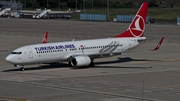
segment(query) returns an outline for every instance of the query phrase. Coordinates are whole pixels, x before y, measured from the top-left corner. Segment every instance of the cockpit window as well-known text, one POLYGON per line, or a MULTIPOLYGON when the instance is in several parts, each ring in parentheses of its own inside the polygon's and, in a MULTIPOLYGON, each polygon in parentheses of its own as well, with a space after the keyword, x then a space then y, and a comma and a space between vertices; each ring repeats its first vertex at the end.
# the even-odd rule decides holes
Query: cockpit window
POLYGON ((22 54, 22 52, 11 52, 11 54, 22 54))

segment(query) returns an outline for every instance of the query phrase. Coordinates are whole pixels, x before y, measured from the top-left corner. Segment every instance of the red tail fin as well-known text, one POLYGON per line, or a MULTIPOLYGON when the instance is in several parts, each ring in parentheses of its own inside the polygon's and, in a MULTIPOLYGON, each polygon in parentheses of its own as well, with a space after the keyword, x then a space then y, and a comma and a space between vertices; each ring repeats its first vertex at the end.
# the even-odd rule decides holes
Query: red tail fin
POLYGON ((43 44, 47 43, 48 33, 47 31, 44 35, 42 42, 43 44))
POLYGON ((136 15, 130 25, 128 29, 123 33, 116 36, 115 36, 116 38, 123 37, 143 37, 145 28, 145 24, 146 18, 148 7, 148 2, 144 2, 139 9, 136 15))

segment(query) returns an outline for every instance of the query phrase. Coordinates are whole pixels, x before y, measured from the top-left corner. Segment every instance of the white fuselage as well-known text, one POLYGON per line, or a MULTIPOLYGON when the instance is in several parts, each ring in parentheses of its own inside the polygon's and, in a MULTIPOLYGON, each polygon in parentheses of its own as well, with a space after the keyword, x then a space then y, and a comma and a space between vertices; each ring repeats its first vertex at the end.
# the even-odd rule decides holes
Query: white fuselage
POLYGON ((13 64, 18 65, 26 65, 33 64, 46 63, 59 62, 66 61, 70 61, 71 57, 82 56, 87 56, 90 58, 98 58, 112 56, 121 54, 126 51, 131 49, 134 48, 140 44, 138 41, 139 40, 143 40, 147 39, 144 37, 139 38, 113 38, 99 39, 87 40, 75 41, 61 42, 51 43, 41 44, 37 44, 25 46, 19 48, 14 50, 11 54, 6 57, 6 60, 13 64))

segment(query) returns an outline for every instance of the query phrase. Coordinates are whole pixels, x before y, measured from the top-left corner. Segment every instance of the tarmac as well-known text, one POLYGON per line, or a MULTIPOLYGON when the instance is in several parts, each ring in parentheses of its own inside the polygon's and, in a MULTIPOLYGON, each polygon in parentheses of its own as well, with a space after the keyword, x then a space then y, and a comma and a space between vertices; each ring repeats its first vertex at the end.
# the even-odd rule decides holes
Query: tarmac
POLYGON ((61 63, 49 65, 45 64, 29 65, 25 66, 25 71, 22 72, 11 64, 5 61, 5 57, 13 50, 21 46, 32 44, 41 43, 44 34, 47 30, 49 33, 48 42, 53 42, 62 41, 92 39, 113 37, 127 29, 130 23, 101 22, 80 21, 64 20, 56 20, 28 19, 0 18, 0 50, 9 50, 7 51, 0 51, 0 100, 5 101, 27 101, 31 100, 36 101, 179 101, 180 97, 180 45, 180 31, 179 26, 171 24, 146 24, 145 35, 148 39, 147 42, 140 46, 136 49, 115 57, 97 59, 95 60, 96 66, 94 67, 73 69, 66 64, 68 63, 61 63), (164 41, 159 51, 148 51, 156 47, 161 37, 165 37, 164 41))

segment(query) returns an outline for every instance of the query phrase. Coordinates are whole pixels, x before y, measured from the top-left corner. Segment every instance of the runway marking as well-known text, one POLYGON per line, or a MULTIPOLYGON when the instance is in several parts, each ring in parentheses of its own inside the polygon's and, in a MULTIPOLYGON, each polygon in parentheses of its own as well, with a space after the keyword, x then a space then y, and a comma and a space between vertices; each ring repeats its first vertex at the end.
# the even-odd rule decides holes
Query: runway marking
MULTIPOLYGON (((25 73, 35 75, 45 75, 43 74, 37 74, 40 73, 46 73, 46 72, 50 73, 54 72, 52 73, 56 72, 61 71, 69 71, 72 69, 68 68, 59 67, 59 68, 43 69, 44 68, 37 70, 39 71, 34 70, 30 71, 24 71, 23 73, 21 72, 23 75, 25 73)), ((36 67, 33 67, 33 69, 36 69, 36 67)), ((55 76, 53 75, 48 75, 51 76, 55 76)), ((38 65, 37 68, 39 67, 38 65)), ((50 66, 49 65, 49 67, 50 67, 50 66)))
MULTIPOLYGON (((134 99, 138 100, 136 99, 140 100, 143 98, 140 97, 127 95, 117 94, 118 93, 104 92, 92 90, 80 89, 70 87, 58 86, 54 86, 41 84, 37 84, 36 83, 36 87, 48 88, 53 89, 58 89, 56 90, 60 89, 72 91, 82 92, 96 94, 106 95, 113 96, 121 97, 134 99)), ((33 86, 35 85, 35 84, 26 82, 22 82, 12 81, 3 81, 6 82, 20 84, 28 85, 33 86)), ((153 101, 157 101, 157 99, 154 99, 144 98, 144 100, 153 101)))
POLYGON ((180 85, 179 83, 178 85, 174 85, 164 86, 157 87, 160 88, 168 88, 175 87, 179 87, 180 85))
POLYGON ((5 100, 10 101, 12 100, 13 101, 29 101, 26 99, 22 99, 12 98, 0 97, 0 101, 7 101, 5 100))
POLYGON ((123 92, 133 92, 134 90, 129 89, 126 89, 122 90, 117 90, 109 91, 114 93, 123 92))
POLYGON ((171 94, 168 92, 159 92, 162 94, 171 94))
POLYGON ((98 86, 96 87, 92 87, 90 88, 94 88, 98 89, 103 88, 98 86))
POLYGON ((56 84, 52 83, 44 83, 47 85, 54 86, 56 84))
POLYGON ((153 92, 149 90, 144 90, 144 92, 149 93, 153 92))
MULTIPOLYGON (((176 61, 180 61, 180 59, 176 58, 178 59, 170 59, 162 60, 150 61, 138 62, 134 62, 130 64, 141 64, 150 63, 163 62, 169 62, 176 61)), ((154 59, 149 59, 152 60, 156 60, 154 59)))
POLYGON ((86 87, 83 85, 75 85, 78 87, 86 87))
POLYGON ((0 62, 0 64, 3 64, 7 62, 5 60, 4 62, 0 62))
POLYGON ((167 61, 180 61, 180 59, 176 58, 178 59, 171 59, 163 60, 161 60, 166 62, 167 61))
POLYGON ((118 90, 118 88, 107 88, 113 90, 118 90))

